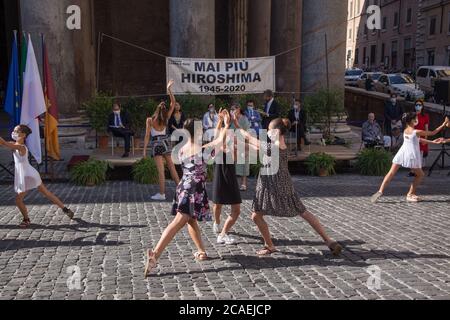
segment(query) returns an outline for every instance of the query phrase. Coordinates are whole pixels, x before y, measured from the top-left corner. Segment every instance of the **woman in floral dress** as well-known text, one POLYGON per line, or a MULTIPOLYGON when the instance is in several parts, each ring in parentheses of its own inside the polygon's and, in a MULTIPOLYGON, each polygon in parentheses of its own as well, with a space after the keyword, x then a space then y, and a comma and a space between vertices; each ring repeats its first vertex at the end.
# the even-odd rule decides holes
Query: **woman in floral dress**
POLYGON ((208 259, 201 237, 201 232, 197 221, 212 221, 206 188, 207 169, 207 165, 203 157, 203 150, 223 143, 226 132, 229 128, 231 120, 227 110, 221 113, 220 119, 221 123, 225 123, 225 127, 221 130, 216 140, 207 145, 203 146, 199 145, 196 141, 202 141, 201 137, 203 134, 202 130, 195 132, 195 120, 190 119, 186 121, 184 129, 188 131, 190 135, 190 140, 180 151, 179 158, 182 162, 184 176, 177 188, 175 201, 173 207, 173 213, 175 217, 171 224, 167 227, 155 249, 147 251, 147 261, 144 276, 147 278, 155 267, 163 252, 179 231, 180 231, 188 224, 188 231, 198 250, 194 255, 196 261, 203 261, 208 259), (199 137, 195 136, 199 133, 199 137))

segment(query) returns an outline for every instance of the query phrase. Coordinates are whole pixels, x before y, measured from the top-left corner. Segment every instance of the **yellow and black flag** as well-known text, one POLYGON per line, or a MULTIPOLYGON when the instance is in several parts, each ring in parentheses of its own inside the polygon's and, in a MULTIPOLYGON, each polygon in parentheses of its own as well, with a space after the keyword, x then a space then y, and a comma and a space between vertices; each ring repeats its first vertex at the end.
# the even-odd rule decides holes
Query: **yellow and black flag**
POLYGON ((60 160, 60 153, 59 138, 58 129, 59 115, 57 102, 55 89, 48 58, 48 54, 46 46, 43 40, 43 55, 44 63, 43 67, 44 73, 44 93, 46 104, 47 110, 45 120, 45 127, 46 147, 48 154, 48 156, 55 160, 60 160))

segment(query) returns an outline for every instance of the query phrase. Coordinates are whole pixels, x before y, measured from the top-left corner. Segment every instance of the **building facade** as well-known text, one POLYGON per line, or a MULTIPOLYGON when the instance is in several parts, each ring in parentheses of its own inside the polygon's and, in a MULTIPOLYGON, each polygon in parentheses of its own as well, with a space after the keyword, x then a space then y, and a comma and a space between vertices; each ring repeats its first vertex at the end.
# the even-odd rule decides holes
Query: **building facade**
POLYGON ((349 9, 347 39, 347 67, 356 67, 369 70, 394 71, 414 70, 417 66, 416 53, 416 47, 418 4, 418 0, 348 0, 349 9), (381 11, 380 21, 381 29, 376 29, 370 30, 367 26, 367 19, 373 14, 367 10, 371 5, 376 5, 380 7, 381 11))
POLYGON ((418 65, 433 65, 450 66, 450 0, 418 0, 418 21, 417 44, 417 61, 418 65))
MULTIPOLYGON (((1 0, 0 13, 10 18, 0 26, 2 36, 10 46, 12 30, 27 31, 38 37, 42 33, 46 37, 56 85, 61 113, 68 115, 76 113, 83 101, 87 100, 97 90, 109 92, 119 96, 161 94, 165 92, 166 71, 164 58, 111 39, 103 34, 115 37, 167 56, 206 58, 231 58, 252 57, 284 54, 277 56, 276 86, 277 92, 294 93, 300 97, 300 92, 317 90, 329 81, 331 86, 343 88, 347 7, 344 1, 314 0, 158 0, 1 0), (79 5, 82 13, 82 29, 73 31, 66 28, 67 8, 71 5, 79 5), (329 43, 325 46, 325 34, 329 43), (326 63, 327 59, 329 68, 327 73, 326 63)), ((2 55, 7 56, 10 48, 2 48, 2 55)), ((5 69, 0 77, 5 80, 5 69)))

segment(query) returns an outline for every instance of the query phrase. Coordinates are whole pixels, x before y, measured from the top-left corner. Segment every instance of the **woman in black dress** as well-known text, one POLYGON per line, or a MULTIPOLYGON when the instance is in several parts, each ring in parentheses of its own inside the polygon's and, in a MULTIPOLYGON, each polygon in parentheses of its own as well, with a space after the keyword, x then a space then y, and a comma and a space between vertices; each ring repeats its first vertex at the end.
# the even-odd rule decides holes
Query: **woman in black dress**
MULTIPOLYGON (((236 173, 235 155, 232 148, 229 147, 230 143, 230 140, 235 138, 228 136, 224 146, 215 159, 216 161, 213 182, 213 192, 212 201, 214 204, 214 217, 215 221, 213 226, 213 230, 218 236, 217 243, 222 244, 231 245, 236 243, 235 239, 228 235, 231 229, 235 224, 240 216, 242 200, 236 173), (222 230, 220 226, 222 210, 225 205, 231 205, 231 213, 226 222, 222 230)), ((216 132, 221 132, 224 128, 218 127, 216 132)), ((233 140, 230 144, 234 144, 233 140)))

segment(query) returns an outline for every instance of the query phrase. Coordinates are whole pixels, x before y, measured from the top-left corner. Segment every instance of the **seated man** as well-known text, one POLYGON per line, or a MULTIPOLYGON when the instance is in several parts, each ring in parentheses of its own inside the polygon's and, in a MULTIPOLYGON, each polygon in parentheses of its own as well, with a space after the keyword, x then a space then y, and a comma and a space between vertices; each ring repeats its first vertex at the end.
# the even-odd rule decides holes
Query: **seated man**
POLYGON ((384 140, 382 135, 382 131, 380 125, 376 122, 375 115, 374 113, 370 113, 367 121, 363 124, 362 131, 362 139, 364 143, 367 148, 373 148, 380 145, 384 145, 384 140))
POLYGON ((119 104, 115 103, 113 106, 113 113, 110 114, 108 122, 108 131, 112 133, 114 137, 123 138, 125 142, 125 152, 122 158, 128 158, 130 154, 131 142, 131 137, 133 136, 133 132, 131 130, 131 124, 129 116, 126 112, 122 112, 119 104))
POLYGON ((390 150, 393 154, 396 154, 400 149, 404 142, 404 138, 400 127, 396 126, 394 126, 392 132, 392 140, 390 150))

